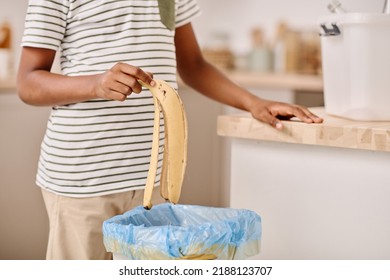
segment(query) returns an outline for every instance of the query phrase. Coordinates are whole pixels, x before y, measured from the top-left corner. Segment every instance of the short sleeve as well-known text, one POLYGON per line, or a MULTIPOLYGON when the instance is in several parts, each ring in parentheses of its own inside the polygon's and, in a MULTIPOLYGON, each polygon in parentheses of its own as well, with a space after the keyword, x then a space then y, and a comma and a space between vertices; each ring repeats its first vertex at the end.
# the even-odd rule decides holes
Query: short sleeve
POLYGON ((176 21, 176 28, 184 25, 191 22, 194 18, 198 17, 201 13, 200 8, 196 0, 177 0, 176 21))
POLYGON ((24 46, 44 48, 58 50, 64 37, 67 21, 67 16, 69 8, 69 0, 29 0, 28 6, 25 19, 25 27, 21 45, 24 46))

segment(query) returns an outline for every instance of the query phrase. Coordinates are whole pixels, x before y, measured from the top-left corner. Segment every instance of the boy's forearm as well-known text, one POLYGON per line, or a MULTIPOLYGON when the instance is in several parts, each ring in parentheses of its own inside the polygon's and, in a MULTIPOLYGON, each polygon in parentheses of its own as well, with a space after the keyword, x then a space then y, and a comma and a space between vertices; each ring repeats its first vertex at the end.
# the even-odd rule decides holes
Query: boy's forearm
POLYGON ((176 29, 175 40, 177 63, 178 71, 184 82, 201 93, 217 101, 236 108, 249 111, 254 100, 261 103, 263 101, 241 87, 240 87, 230 80, 220 71, 205 60, 202 55, 201 50, 198 44, 193 30, 191 24, 188 24, 176 29))
POLYGON ((70 104, 85 101, 94 98, 93 83, 94 76, 85 76, 71 77, 53 73, 43 70, 37 70, 29 73, 23 77, 18 77, 18 90, 20 98, 27 104, 39 106, 52 106, 70 104))
POLYGON ((243 110, 250 111, 250 107, 254 100, 255 99, 259 99, 227 78, 223 73, 216 68, 205 61, 198 64, 197 69, 192 68, 189 74, 185 74, 186 70, 182 76, 184 82, 201 93, 219 102, 243 110))

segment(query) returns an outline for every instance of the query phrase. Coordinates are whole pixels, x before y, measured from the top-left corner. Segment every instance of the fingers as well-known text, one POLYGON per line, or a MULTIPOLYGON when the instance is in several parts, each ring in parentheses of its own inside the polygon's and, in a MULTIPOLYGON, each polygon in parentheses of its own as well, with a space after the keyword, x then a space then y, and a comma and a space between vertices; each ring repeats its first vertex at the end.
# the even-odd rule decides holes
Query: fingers
POLYGON ((144 71, 140 68, 124 63, 117 63, 117 64, 100 76, 98 89, 96 90, 98 97, 108 98, 109 99, 121 101, 125 100, 130 93, 139 93, 142 91, 142 87, 138 81, 142 81, 147 84, 154 86, 155 82, 152 77, 152 74, 144 71))
POLYGON ((276 129, 278 130, 282 130, 283 129, 283 125, 281 121, 277 118, 271 115, 270 115, 269 119, 266 122, 276 129))
POLYGON ((323 119, 314 114, 308 109, 306 107, 295 105, 296 106, 290 105, 292 106, 288 105, 291 109, 290 115, 293 116, 297 117, 297 118, 306 123, 322 123, 323 121, 323 119))
POLYGON ((320 117, 314 114, 308 109, 305 107, 301 107, 301 109, 305 115, 308 119, 312 120, 312 122, 317 123, 321 123, 323 122, 323 118, 320 117))
POLYGON ((266 123, 270 125, 278 130, 281 130, 283 127, 282 123, 277 117, 273 115, 271 111, 270 111, 265 107, 259 112, 256 113, 258 114, 253 114, 254 118, 255 118, 262 122, 266 123))
POLYGON ((121 76, 122 80, 125 84, 131 86, 134 90, 135 88, 134 92, 140 92, 142 89, 141 85, 136 80, 140 80, 149 85, 154 86, 155 83, 153 79, 151 74, 148 72, 143 71, 141 68, 137 67, 124 63, 119 63, 114 66, 114 67, 118 67, 117 68, 121 73, 126 74, 121 76))
POLYGON ((322 123, 323 119, 314 114, 308 109, 305 107, 297 105, 292 105, 284 103, 274 102, 269 102, 262 106, 257 107, 255 111, 251 113, 255 118, 265 123, 267 123, 278 130, 282 130, 283 126, 281 119, 287 120, 293 118, 291 117, 296 117, 302 121, 306 123, 322 123))
MULTIPOLYGON (((144 72, 146 73, 153 79, 153 73, 149 72, 144 72)), ((152 79, 152 83, 154 83, 154 82, 152 79)), ((153 86, 153 84, 150 85, 153 86)))

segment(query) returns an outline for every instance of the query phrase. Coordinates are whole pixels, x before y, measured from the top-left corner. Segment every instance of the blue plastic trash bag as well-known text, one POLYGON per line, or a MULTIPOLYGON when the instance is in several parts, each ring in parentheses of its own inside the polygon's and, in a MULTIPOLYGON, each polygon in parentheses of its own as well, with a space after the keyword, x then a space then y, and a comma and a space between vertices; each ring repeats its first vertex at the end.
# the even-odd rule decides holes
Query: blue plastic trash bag
POLYGON ((150 210, 146 210, 141 206, 137 207, 132 210, 104 221, 103 228, 104 245, 107 251, 126 259, 140 260, 163 259, 244 259, 259 253, 260 249, 261 229, 261 217, 254 212, 249 210, 173 204, 169 203, 156 205, 150 210))

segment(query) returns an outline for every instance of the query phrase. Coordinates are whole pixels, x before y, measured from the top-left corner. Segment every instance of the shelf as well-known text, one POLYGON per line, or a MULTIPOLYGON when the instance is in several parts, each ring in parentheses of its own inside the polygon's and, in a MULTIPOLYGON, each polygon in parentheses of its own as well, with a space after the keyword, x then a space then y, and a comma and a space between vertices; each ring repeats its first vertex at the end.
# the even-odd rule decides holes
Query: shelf
POLYGON ((266 88, 273 89, 284 89, 296 91, 319 93, 323 93, 323 83, 322 76, 318 75, 297 74, 283 73, 262 73, 246 71, 225 71, 225 74, 231 79, 241 86, 266 88))
MULTIPOLYGON (((323 94, 323 80, 321 75, 298 74, 286 73, 266 73, 249 71, 237 70, 230 70, 220 69, 227 77, 239 85, 243 87, 249 87, 265 89, 288 90, 296 92, 319 93, 323 94)), ((178 82, 181 86, 185 86, 182 80, 178 76, 178 82)))

